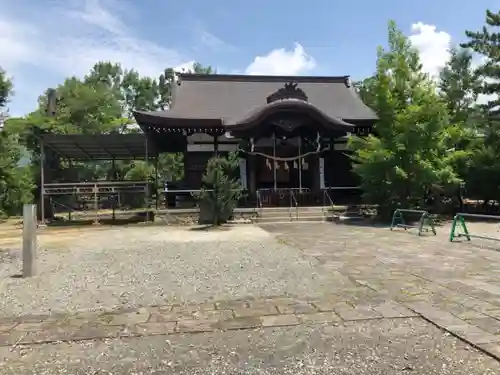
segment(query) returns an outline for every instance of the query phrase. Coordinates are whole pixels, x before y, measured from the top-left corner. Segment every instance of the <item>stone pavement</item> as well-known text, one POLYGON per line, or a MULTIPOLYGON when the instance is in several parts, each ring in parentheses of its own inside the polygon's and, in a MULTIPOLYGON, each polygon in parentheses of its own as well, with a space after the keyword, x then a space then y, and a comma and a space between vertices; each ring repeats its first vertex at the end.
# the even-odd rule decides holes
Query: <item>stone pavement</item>
MULTIPOLYGON (((302 250, 305 260, 316 267, 320 286, 322 278, 335 281, 336 287, 327 295, 309 297, 293 295, 207 302, 203 304, 146 306, 135 309, 90 313, 10 317, 0 318, 0 353, 8 353, 5 358, 18 356, 19 363, 11 362, 14 373, 31 362, 39 362, 51 353, 78 351, 83 343, 112 342, 117 351, 143 339, 149 343, 164 337, 166 341, 155 343, 154 348, 163 348, 166 342, 178 342, 193 339, 186 350, 193 355, 196 339, 203 340, 220 337, 222 343, 234 333, 235 347, 244 346, 246 338, 257 335, 269 341, 270 349, 276 350, 271 332, 290 336, 290 341, 311 342, 305 332, 310 329, 321 331, 325 336, 336 335, 338 349, 355 344, 352 351, 369 374, 380 372, 370 372, 369 359, 365 359, 356 346, 366 339, 375 339, 378 326, 385 344, 405 356, 413 349, 404 343, 424 331, 426 339, 414 345, 425 345, 425 353, 437 352, 452 340, 444 335, 452 335, 500 361, 500 253, 474 243, 450 244, 441 228, 437 237, 421 237, 402 231, 391 232, 386 228, 353 226, 328 223, 263 225, 265 229, 276 234, 279 241, 302 250), (27 347, 34 351, 29 360, 24 358, 24 352, 14 353, 27 347)), ((449 358, 463 358, 469 347, 465 346, 458 352, 450 351, 449 358)), ((390 350, 379 359, 382 363, 396 354, 390 350)), ((453 373, 440 369, 434 365, 433 370, 440 374, 453 373)), ((407 371, 406 364, 393 372, 407 371)), ((488 373, 476 367, 477 373, 488 373)), ((422 354, 421 360, 426 360, 427 354, 422 354)), ((473 374, 469 368, 465 373, 473 374)))
POLYGON ((61 314, 41 316, 26 316, 15 318, 4 318, 0 320, 0 346, 26 345, 66 341, 75 341, 121 337, 133 337, 235 330, 274 327, 294 326, 301 324, 322 324, 327 323, 336 325, 359 320, 414 317, 419 315, 395 302, 377 298, 366 289, 367 295, 358 302, 348 296, 352 293, 359 296, 362 290, 346 290, 341 294, 333 295, 323 299, 308 300, 285 297, 231 301, 222 301, 197 305, 167 305, 100 313, 67 315, 61 314))
MULTIPOLYGON (((329 223, 311 225, 303 224, 269 225, 262 226, 267 230, 276 233, 281 241, 302 249, 305 255, 331 271, 332 277, 346 278, 358 287, 363 285, 381 300, 385 299, 399 303, 441 328, 500 360, 500 243, 477 240, 471 242, 453 243, 448 242, 449 228, 438 228, 438 236, 417 236, 414 232, 399 230, 391 231, 387 228, 329 223)), ((499 237, 496 226, 489 224, 473 224, 473 230, 499 237)), ((364 296, 358 300, 364 301, 364 296)))
POLYGON ((480 313, 471 309, 468 315, 462 319, 425 301, 408 301, 401 303, 388 299, 386 293, 379 293, 363 286, 352 289, 345 289, 321 299, 302 299, 286 297, 224 301, 194 305, 168 305, 95 313, 42 315, 0 319, 0 346, 13 346, 102 339, 224 331, 320 324, 339 325, 347 325, 369 320, 397 319, 417 317, 421 317, 481 350, 486 352, 495 358, 500 360, 500 320, 499 310, 487 310, 480 313))

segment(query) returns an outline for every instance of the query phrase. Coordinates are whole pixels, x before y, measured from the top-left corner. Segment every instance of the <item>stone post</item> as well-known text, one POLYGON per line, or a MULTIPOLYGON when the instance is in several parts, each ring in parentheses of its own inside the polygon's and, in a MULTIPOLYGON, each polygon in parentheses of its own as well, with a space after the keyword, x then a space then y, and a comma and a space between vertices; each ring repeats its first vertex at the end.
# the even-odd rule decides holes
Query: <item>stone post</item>
POLYGON ((30 277, 35 275, 36 250, 37 212, 36 205, 32 204, 25 204, 23 208, 23 231, 22 264, 22 277, 30 277))

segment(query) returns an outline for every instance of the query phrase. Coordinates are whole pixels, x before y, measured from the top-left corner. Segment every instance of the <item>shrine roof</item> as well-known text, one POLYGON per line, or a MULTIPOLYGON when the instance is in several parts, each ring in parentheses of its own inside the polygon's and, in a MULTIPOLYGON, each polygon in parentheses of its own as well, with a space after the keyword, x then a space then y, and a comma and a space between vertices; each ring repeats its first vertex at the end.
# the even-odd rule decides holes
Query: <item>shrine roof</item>
POLYGON ((351 123, 377 120, 377 116, 369 107, 365 105, 352 85, 348 76, 330 77, 298 76, 272 76, 180 74, 178 84, 174 89, 173 103, 171 109, 166 111, 146 112, 136 111, 135 116, 136 120, 140 125, 154 122, 158 125, 168 122, 180 126, 196 123, 206 127, 229 127, 248 117, 248 114, 264 106, 269 98, 283 90, 293 82, 292 90, 301 91, 304 95, 298 97, 316 108, 328 118, 351 123))

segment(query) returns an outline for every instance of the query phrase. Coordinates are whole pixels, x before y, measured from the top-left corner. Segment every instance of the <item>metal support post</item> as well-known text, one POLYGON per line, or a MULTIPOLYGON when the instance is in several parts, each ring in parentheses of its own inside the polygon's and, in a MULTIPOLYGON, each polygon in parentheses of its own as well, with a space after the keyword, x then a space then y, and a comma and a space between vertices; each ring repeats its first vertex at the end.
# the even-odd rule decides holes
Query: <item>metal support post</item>
POLYGON ((302 145, 301 136, 299 136, 298 139, 298 146, 299 160, 298 164, 299 174, 299 192, 302 193, 302 151, 302 145))
POLYGON ((93 188, 94 198, 94 208, 95 214, 94 223, 95 225, 99 224, 99 215, 98 210, 99 212, 98 197, 98 188, 97 184, 94 184, 93 188))
MULTIPOLYGON (((150 180, 147 175, 146 179, 145 192, 145 204, 146 212, 145 219, 146 217, 146 222, 149 222, 150 218, 149 205, 149 186, 150 180)), ((148 166, 149 160, 148 139, 146 136, 145 143, 145 160, 146 166, 148 166)))
POLYGON ((273 133, 273 167, 274 185, 274 190, 277 190, 277 178, 276 159, 276 135, 277 134, 273 133))
POLYGON ((44 144, 42 140, 40 142, 41 151, 40 158, 40 185, 41 183, 40 197, 41 221, 41 225, 45 225, 45 153, 44 144))

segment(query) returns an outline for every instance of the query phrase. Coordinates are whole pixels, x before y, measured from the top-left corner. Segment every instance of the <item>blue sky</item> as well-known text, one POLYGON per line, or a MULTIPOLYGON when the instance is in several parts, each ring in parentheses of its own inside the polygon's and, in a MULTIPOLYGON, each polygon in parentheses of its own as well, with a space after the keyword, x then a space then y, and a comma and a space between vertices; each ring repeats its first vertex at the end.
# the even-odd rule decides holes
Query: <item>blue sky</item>
POLYGON ((15 95, 9 105, 10 115, 22 115, 36 108, 36 100, 45 88, 61 83, 66 76, 74 74, 81 76, 98 60, 109 60, 122 63, 126 68, 134 68, 146 75, 156 76, 166 67, 189 67, 193 60, 213 66, 221 73, 327 75, 351 75, 354 79, 363 78, 373 72, 377 46, 385 44, 387 37, 387 20, 394 19, 419 50, 426 70, 433 74, 446 62, 449 45, 463 40, 465 29, 478 29, 482 26, 486 8, 498 10, 499 1, 489 0, 464 1, 454 0, 422 0, 415 2, 399 0, 353 0, 349 1, 321 0, 298 1, 294 0, 256 0, 250 1, 220 0, 214 1, 186 0, 0 0, 0 64, 14 80, 15 95))

